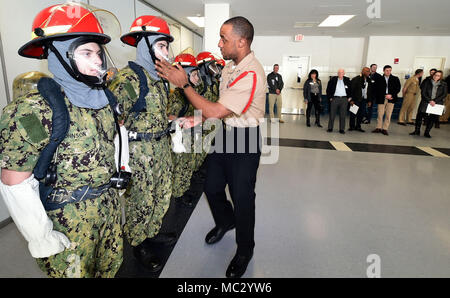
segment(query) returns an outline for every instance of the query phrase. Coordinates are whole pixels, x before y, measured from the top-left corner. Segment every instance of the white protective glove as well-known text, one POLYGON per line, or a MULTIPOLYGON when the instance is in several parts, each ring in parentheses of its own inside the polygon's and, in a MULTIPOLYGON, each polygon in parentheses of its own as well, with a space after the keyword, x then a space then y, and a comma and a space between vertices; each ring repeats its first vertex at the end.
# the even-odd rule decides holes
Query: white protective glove
POLYGON ((175 132, 171 134, 172 144, 172 148, 173 152, 178 153, 186 153, 186 149, 183 144, 183 137, 182 130, 180 126, 180 122, 179 120, 175 120, 175 126, 176 128, 175 132))
POLYGON ((10 186, 3 184, 0 180, 0 192, 11 216, 20 232, 28 243, 28 248, 31 254, 35 258, 45 258, 59 253, 70 247, 71 244, 68 238, 62 233, 53 230, 53 223, 48 217, 40 199, 39 194, 39 183, 32 175, 20 184, 10 186))
MULTIPOLYGON (((132 172, 130 167, 129 166, 129 150, 128 133, 127 129, 123 126, 122 127, 121 125, 120 130, 122 141, 122 147, 121 164, 121 168, 123 168, 124 167, 125 172, 132 172)), ((116 134, 114 142, 115 146, 115 164, 117 168, 117 166, 119 162, 119 136, 116 134)))

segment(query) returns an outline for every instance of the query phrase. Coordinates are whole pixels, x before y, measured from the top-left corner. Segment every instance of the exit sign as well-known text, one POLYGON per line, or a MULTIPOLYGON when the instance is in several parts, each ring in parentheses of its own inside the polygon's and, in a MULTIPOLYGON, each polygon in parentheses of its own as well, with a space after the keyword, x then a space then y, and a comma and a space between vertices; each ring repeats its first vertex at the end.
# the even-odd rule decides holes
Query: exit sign
POLYGON ((303 41, 304 37, 304 35, 302 34, 298 34, 294 36, 294 40, 295 42, 299 42, 303 41))

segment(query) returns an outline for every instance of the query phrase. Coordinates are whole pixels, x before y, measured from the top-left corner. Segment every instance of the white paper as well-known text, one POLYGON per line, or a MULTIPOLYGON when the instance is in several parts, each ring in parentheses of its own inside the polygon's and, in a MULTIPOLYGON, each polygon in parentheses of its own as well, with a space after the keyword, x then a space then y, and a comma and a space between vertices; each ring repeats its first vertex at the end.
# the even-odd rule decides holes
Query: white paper
POLYGON ((351 112, 356 115, 359 109, 359 107, 355 104, 353 104, 350 108, 350 112, 351 112))
POLYGON ((434 107, 429 104, 428 104, 427 108, 426 113, 438 115, 440 116, 443 115, 444 111, 444 105, 435 104, 435 106, 434 107))

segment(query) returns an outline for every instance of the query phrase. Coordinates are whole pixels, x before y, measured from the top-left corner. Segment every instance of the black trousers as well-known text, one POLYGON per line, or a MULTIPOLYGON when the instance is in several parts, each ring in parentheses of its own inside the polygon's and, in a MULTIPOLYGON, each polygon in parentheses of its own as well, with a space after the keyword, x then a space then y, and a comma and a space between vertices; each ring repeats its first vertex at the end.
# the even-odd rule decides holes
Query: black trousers
POLYGON ((429 114, 418 111, 415 122, 415 130, 416 132, 420 132, 422 121, 425 120, 425 125, 426 127, 425 132, 428 133, 430 132, 434 124, 439 120, 439 115, 429 114))
POLYGON ((358 111, 356 115, 351 112, 350 113, 350 120, 349 125, 351 129, 359 129, 361 128, 361 124, 363 119, 366 115, 365 109, 366 103, 366 101, 364 100, 360 102, 355 102, 355 104, 359 107, 358 111), (355 124, 356 121, 356 126, 355 124))
POLYGON ((309 125, 310 121, 311 111, 313 106, 314 106, 315 114, 315 119, 316 119, 315 123, 320 124, 320 96, 321 95, 312 93, 310 94, 311 98, 311 101, 308 101, 307 105, 306 116, 307 122, 309 125))
MULTIPOLYGON (((261 154, 259 147, 256 153, 249 153, 247 145, 244 153, 230 152, 226 152, 222 153, 214 152, 209 155, 207 159, 207 172, 205 184, 205 192, 216 226, 222 227, 226 227, 233 223, 236 225, 236 233, 237 253, 243 255, 250 255, 253 251, 255 245, 254 238, 255 216, 255 200, 256 196, 255 191, 256 178, 261 154), (228 184, 229 191, 233 205, 228 201, 225 189, 228 184)), ((235 133, 238 131, 249 130, 247 127, 246 129, 236 129, 235 133)), ((249 134, 246 134, 246 142, 249 141, 249 134)), ((216 135, 215 147, 217 143, 219 135, 216 135)), ((260 140, 259 127, 258 129, 258 143, 260 140)), ((224 136, 228 135, 232 132, 224 132, 224 136)))
POLYGON ((373 108, 374 102, 372 102, 372 104, 369 108, 369 105, 367 108, 366 117, 369 123, 371 122, 371 120, 373 112, 373 108))

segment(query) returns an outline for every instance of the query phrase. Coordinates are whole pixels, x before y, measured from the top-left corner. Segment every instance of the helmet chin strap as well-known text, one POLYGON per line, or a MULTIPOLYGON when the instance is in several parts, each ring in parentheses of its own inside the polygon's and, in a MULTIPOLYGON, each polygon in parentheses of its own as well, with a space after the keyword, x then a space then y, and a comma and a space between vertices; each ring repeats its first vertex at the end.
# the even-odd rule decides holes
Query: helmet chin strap
POLYGON ((49 43, 48 47, 54 53, 61 64, 70 76, 72 76, 74 79, 83 83, 90 87, 97 88, 103 88, 105 87, 105 83, 103 82, 99 84, 96 84, 89 81, 85 76, 88 76, 75 73, 73 69, 69 66, 57 49, 56 49, 52 43, 49 43))

